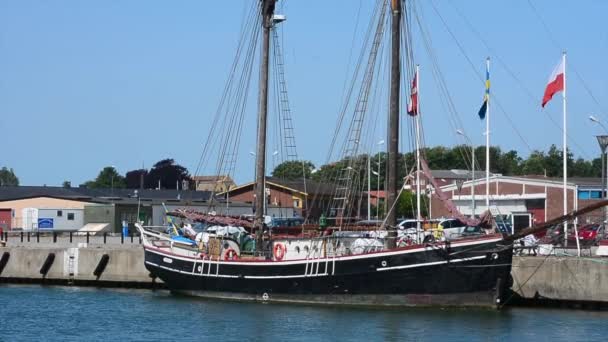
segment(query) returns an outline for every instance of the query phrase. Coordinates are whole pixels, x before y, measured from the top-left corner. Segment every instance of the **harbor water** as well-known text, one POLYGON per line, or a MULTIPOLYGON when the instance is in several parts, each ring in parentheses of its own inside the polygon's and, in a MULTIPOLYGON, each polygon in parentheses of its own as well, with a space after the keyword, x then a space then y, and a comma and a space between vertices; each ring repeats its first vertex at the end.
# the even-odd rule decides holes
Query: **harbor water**
POLYGON ((396 341, 419 340, 446 341, 544 340, 561 341, 585 341, 602 340, 608 333, 608 312, 600 312, 576 310, 513 308, 502 311, 462 309, 388 309, 340 308, 217 301, 175 296, 166 291, 13 285, 0 285, 0 341, 39 341, 43 340, 78 341, 88 340, 147 341, 158 340, 181 341, 363 341, 396 341))

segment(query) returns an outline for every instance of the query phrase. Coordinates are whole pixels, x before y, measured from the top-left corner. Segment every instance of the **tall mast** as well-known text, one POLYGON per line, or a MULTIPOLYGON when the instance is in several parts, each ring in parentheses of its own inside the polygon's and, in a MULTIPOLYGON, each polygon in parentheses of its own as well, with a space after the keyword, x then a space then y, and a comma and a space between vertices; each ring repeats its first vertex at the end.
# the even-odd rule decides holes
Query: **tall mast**
MULTIPOLYGON (((489 182, 490 174, 490 94, 489 87, 486 83, 486 97, 487 95, 486 104, 486 158, 485 162, 486 182, 486 198, 485 202, 486 206, 486 210, 489 210, 490 200, 489 188, 490 186, 489 182)), ((490 62, 489 56, 486 61, 486 82, 489 82, 490 62)), ((475 180, 472 181, 475 183, 475 180)), ((473 218, 474 220, 474 213, 473 218)))
POLYGON ((418 97, 418 101, 416 101, 416 115, 415 119, 416 135, 416 165, 417 163, 416 172, 416 183, 417 217, 416 216, 417 223, 417 231, 420 231, 421 227, 421 196, 420 175, 421 171, 420 158, 420 145, 421 141, 420 134, 420 112, 419 108, 420 98, 419 68, 417 64, 415 73, 416 81, 416 93, 418 97))
POLYGON ((399 117, 400 95, 400 78, 401 68, 400 48, 401 18, 402 14, 401 9, 401 0, 391 0, 391 66, 390 89, 390 96, 388 128, 389 133, 388 142, 388 165, 387 202, 388 214, 386 219, 386 223, 389 228, 386 245, 387 249, 396 247, 396 230, 393 229, 396 225, 396 213, 394 209, 394 204, 397 199, 397 174, 398 168, 397 168, 399 137, 399 117))
MULTIPOLYGON (((563 52, 562 58, 563 68, 563 90, 562 94, 563 116, 563 208, 564 216, 567 212, 567 147, 567 120, 566 85, 566 52, 563 52)), ((569 221, 565 220, 563 225, 564 233, 564 246, 567 246, 567 236, 568 222, 569 221)), ((573 202, 576 200, 573 198, 573 202)), ((577 241, 578 244, 578 238, 577 241)))
POLYGON ((258 109, 258 124, 256 162, 256 183, 255 228, 257 228, 257 241, 256 248, 261 248, 261 234, 264 220, 265 194, 265 176, 267 120, 268 102, 269 59, 270 30, 272 26, 272 19, 275 7, 275 0, 260 0, 261 8, 263 35, 263 42, 261 52, 258 109))

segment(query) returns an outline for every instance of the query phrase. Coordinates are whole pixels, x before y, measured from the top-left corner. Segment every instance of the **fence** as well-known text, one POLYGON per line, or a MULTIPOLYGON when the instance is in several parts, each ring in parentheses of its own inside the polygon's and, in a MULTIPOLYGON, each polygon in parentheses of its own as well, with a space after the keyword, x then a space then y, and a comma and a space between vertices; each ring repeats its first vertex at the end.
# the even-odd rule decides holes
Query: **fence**
POLYGON ((91 245, 100 245, 127 246, 138 246, 142 244, 141 235, 131 233, 126 236, 118 233, 80 232, 81 231, 59 232, 55 231, 51 232, 44 232, 40 231, 30 232, 8 232, 4 231, 1 236, 1 240, 5 242, 6 246, 56 246, 60 247, 71 246, 76 246, 84 244, 91 245))

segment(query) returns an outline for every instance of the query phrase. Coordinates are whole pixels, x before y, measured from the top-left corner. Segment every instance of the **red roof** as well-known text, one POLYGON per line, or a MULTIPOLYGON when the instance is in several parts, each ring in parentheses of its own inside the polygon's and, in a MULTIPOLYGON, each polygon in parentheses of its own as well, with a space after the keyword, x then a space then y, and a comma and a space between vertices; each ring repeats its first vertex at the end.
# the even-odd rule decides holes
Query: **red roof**
POLYGON ((384 190, 380 190, 378 191, 369 191, 370 197, 381 198, 386 198, 386 192, 384 190))

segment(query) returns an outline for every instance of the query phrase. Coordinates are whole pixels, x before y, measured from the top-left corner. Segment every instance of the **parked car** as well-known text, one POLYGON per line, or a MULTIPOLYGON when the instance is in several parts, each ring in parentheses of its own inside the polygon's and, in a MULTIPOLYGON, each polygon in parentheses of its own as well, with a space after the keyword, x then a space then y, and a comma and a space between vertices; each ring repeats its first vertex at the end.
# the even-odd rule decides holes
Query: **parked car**
POLYGON ((481 235, 485 233, 483 229, 479 226, 466 226, 463 230, 460 235, 463 237, 481 235))
MULTIPOLYGON (((589 224, 583 226, 578 229, 578 237, 580 243, 586 245, 590 245, 594 244, 597 240, 600 232, 601 232, 601 224, 589 224)), ((568 238, 569 241, 576 241, 576 237, 573 230, 569 235, 568 238)))
POLYGON ((459 237, 463 232, 467 226, 466 224, 458 219, 454 218, 451 218, 443 220, 439 223, 443 229, 443 233, 446 238, 447 239, 459 237))
POLYGON ((369 220, 364 220, 358 221, 353 224, 356 226, 376 226, 378 227, 382 225, 383 221, 384 220, 377 220, 371 219, 369 220))
POLYGON ((556 225, 546 230, 546 234, 540 239, 539 243, 542 244, 563 245, 564 241, 564 235, 563 226, 561 225, 556 225))

